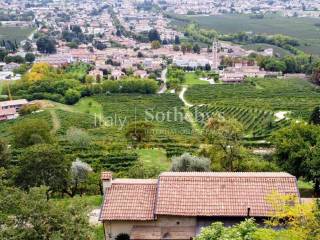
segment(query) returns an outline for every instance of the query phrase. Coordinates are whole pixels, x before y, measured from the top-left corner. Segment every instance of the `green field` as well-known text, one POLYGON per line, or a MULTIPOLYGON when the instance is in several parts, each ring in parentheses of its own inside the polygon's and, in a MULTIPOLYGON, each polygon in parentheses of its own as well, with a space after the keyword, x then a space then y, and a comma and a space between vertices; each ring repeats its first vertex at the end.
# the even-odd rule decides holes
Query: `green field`
POLYGON ((186 73, 186 80, 185 84, 190 86, 193 85, 199 85, 197 84, 204 85, 208 85, 209 83, 208 81, 200 80, 198 76, 194 73, 186 73))
POLYGON ((308 120, 311 112, 314 108, 320 104, 320 89, 305 80, 297 79, 279 80, 281 79, 260 79, 249 82, 243 84, 225 85, 213 85, 208 86, 196 85, 190 87, 186 93, 186 100, 196 105, 207 104, 222 106, 228 106, 246 108, 252 108, 267 111, 291 111, 291 117, 308 120))
POLYGON ((314 25, 320 22, 320 20, 315 18, 294 18, 284 17, 274 14, 268 15, 263 19, 251 19, 249 15, 223 14, 225 15, 211 16, 184 16, 198 23, 203 27, 208 28, 212 28, 222 33, 234 33, 243 31, 264 34, 283 34, 297 38, 301 44, 300 49, 313 54, 320 54, 320 28, 314 25))
POLYGON ((170 168, 171 162, 167 159, 166 152, 164 149, 138 149, 137 152, 139 156, 139 159, 143 162, 146 167, 155 167, 161 170, 162 171, 168 171, 170 168))
POLYGON ((30 28, 12 27, 0 26, 0 41, 5 40, 17 41, 17 43, 21 42, 21 41, 26 39, 32 32, 34 29, 35 28, 30 28))

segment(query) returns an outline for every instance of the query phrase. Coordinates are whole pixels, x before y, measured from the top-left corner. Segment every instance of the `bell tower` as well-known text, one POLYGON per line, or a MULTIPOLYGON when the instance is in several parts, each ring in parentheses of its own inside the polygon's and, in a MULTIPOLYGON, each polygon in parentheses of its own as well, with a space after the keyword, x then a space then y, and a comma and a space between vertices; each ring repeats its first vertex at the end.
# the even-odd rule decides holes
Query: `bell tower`
POLYGON ((216 70, 218 69, 219 63, 220 62, 219 59, 218 52, 219 44, 217 40, 215 39, 214 39, 212 47, 212 52, 213 56, 212 63, 212 69, 216 70))

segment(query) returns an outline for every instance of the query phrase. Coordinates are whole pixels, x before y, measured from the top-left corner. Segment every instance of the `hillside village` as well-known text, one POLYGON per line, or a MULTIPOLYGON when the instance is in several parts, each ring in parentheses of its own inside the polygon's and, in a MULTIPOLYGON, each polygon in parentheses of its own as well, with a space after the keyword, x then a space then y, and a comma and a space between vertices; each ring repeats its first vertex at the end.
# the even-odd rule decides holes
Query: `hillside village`
MULTIPOLYGON (((269 17, 296 19, 319 19, 320 2, 303 0, 281 1, 160 0, 86 0, 82 1, 40 0, 0 1, 0 239, 17 240, 33 239, 90 240, 156 240, 165 239, 188 240, 316 240, 320 239, 320 56, 304 50, 310 45, 299 38, 279 32, 275 34, 252 31, 222 32, 195 21, 189 17, 234 16, 248 16, 253 21, 269 17)), ((320 27, 316 21, 312 27, 320 27)))

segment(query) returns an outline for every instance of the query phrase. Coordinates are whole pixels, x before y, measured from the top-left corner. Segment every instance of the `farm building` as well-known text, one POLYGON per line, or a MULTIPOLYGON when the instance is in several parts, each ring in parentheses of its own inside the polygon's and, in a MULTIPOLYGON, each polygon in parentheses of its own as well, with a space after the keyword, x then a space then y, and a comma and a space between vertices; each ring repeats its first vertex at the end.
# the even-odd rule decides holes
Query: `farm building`
POLYGON ((273 173, 269 172, 263 173, 254 173, 244 172, 240 173, 214 172, 202 172, 198 173, 192 172, 170 172, 162 173, 158 179, 112 179, 111 173, 107 172, 102 174, 103 188, 105 192, 105 196, 99 219, 104 223, 105 239, 114 239, 120 234, 125 234, 132 239, 191 239, 199 233, 202 227, 208 226, 215 221, 221 221, 228 225, 236 224, 247 217, 254 217, 259 221, 270 216, 272 209, 266 198, 274 192, 296 196, 299 202, 299 194, 295 177, 287 173, 273 173))

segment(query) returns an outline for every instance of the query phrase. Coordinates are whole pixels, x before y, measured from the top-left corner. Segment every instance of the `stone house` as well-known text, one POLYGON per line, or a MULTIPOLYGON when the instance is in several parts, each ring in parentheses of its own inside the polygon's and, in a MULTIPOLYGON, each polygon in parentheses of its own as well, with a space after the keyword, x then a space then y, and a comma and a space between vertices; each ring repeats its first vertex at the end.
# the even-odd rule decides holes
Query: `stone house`
POLYGON ((299 194, 295 177, 287 173, 280 172, 276 173, 267 172, 263 173, 257 173, 243 172, 239 173, 225 172, 202 172, 198 173, 192 172, 170 172, 162 173, 158 179, 117 179, 113 180, 110 172, 102 173, 103 188, 105 193, 103 205, 101 209, 100 218, 104 226, 105 239, 110 240, 116 239, 119 234, 125 234, 132 239, 136 240, 149 239, 179 239, 188 240, 199 234, 201 228, 209 225, 215 221, 221 221, 228 225, 235 224, 248 217, 254 217, 259 221, 270 216, 272 209, 266 198, 274 192, 293 195, 299 200, 299 194))

